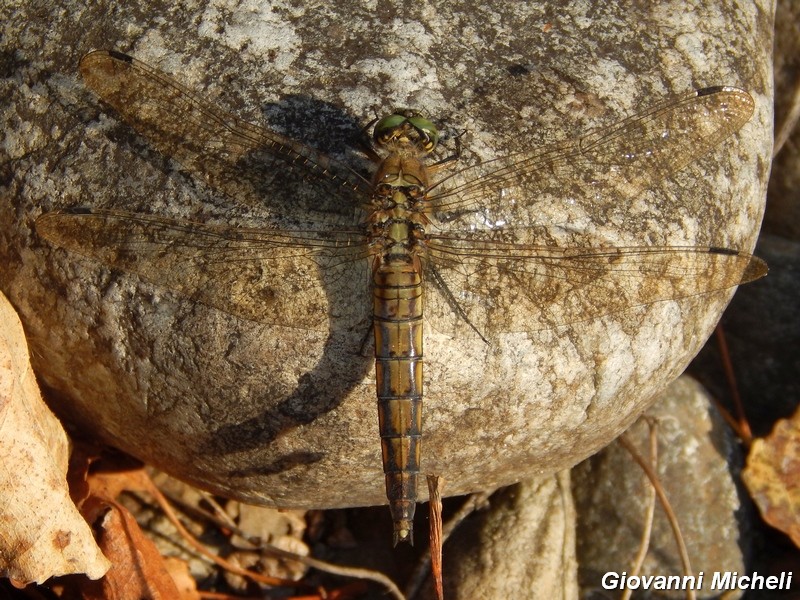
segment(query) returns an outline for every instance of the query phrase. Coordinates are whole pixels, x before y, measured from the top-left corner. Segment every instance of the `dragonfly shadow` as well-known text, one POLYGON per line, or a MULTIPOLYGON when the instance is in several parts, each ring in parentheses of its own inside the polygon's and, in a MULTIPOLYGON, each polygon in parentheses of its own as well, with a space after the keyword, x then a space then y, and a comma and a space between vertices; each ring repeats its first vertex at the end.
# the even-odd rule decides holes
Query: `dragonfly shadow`
MULTIPOLYGON (((263 447, 292 429, 308 424, 337 407, 363 379, 372 362, 358 353, 368 320, 369 293, 361 208, 370 186, 350 164, 330 162, 319 149, 341 156, 355 153, 362 126, 341 109, 306 96, 293 96, 263 110, 286 136, 246 123, 184 90, 138 61, 119 54, 100 52, 87 55, 80 65, 87 85, 147 142, 147 146, 127 136, 111 142, 132 145, 139 155, 165 173, 176 168, 148 150, 148 145, 177 162, 188 184, 208 189, 212 197, 190 221, 169 216, 109 209, 78 208, 51 212, 37 219, 37 231, 52 243, 115 268, 132 273, 183 298, 273 328, 271 336, 290 329, 324 331, 327 335, 317 365, 301 377, 295 389, 276 403, 274 397, 264 399, 265 412, 236 421, 236 417, 212 431, 201 445, 208 453, 229 454, 263 447)), ((110 185, 106 206, 128 201, 120 191, 134 179, 128 170, 118 186, 110 185)), ((320 459, 313 453, 297 458, 300 462, 320 459)), ((263 473, 283 468, 274 464, 263 467, 263 473)), ((284 365, 271 365, 264 372, 275 372, 284 365)), ((273 384, 266 379, 263 390, 273 384)), ((282 459, 284 465, 296 459, 282 459)))
MULTIPOLYGON (((358 337, 333 330, 326 343, 322 356, 314 369, 301 376, 295 389, 285 398, 276 404, 266 397, 263 404, 272 406, 256 416, 237 423, 229 423, 214 430, 201 447, 202 451, 217 455, 224 455, 256 450, 265 447, 299 427, 310 424, 320 417, 337 408, 356 386, 362 383, 365 375, 373 366, 375 359, 359 355, 358 337)), ((283 472, 297 466, 313 464, 323 459, 326 452, 289 452, 271 461, 227 473, 233 477, 245 477, 267 475, 283 472)))
POLYGON ((339 106, 302 94, 293 94, 281 98, 279 102, 265 103, 262 108, 263 123, 269 124, 269 128, 289 138, 330 156, 335 156, 344 163, 354 168, 360 174, 367 179, 371 178, 372 164, 361 150, 362 145, 370 141, 364 130, 365 123, 360 119, 348 114, 339 106))
MULTIPOLYGON (((267 262, 260 280, 271 279, 276 286, 264 289, 243 284, 242 290, 248 299, 246 306, 226 307, 222 298, 207 303, 232 314, 263 322, 303 324, 328 319, 329 333, 317 365, 299 378, 296 388, 276 404, 272 398, 264 397, 263 405, 271 407, 256 416, 215 428, 201 445, 202 451, 218 455, 233 454, 263 448, 298 427, 307 425, 338 407, 373 366, 375 360, 361 353, 362 340, 369 325, 368 313, 369 302, 366 272, 368 260, 352 248, 313 258, 317 273, 303 255, 295 259, 289 256, 267 262), (330 314, 313 314, 320 303, 311 299, 303 307, 303 294, 297 291, 305 286, 325 300, 330 314), (274 320, 258 318, 258 295, 264 295, 263 310, 265 314, 283 307, 285 313, 274 320), (296 285, 286 284, 295 278, 296 285), (271 264, 276 272, 268 272, 271 264)), ((293 168, 294 156, 287 159, 286 168, 277 167, 274 154, 268 156, 269 178, 265 177, 265 165, 261 160, 262 148, 254 148, 252 152, 240 158, 236 164, 237 180, 234 186, 216 186, 234 205, 244 198, 261 197, 283 231, 290 233, 293 218, 312 218, 312 227, 336 236, 338 227, 346 227, 351 235, 360 219, 353 219, 353 208, 364 198, 325 179, 302 179, 306 174, 293 168)), ((343 162, 357 167, 361 163, 366 178, 368 161, 355 147, 362 135, 362 125, 336 106, 302 95, 294 95, 262 109, 271 128, 292 139, 324 153, 345 158, 343 162)), ((269 463, 229 474, 240 477, 273 474, 299 465, 315 463, 324 457, 324 452, 299 452, 285 455, 269 463)), ((215 288, 230 300, 230 285, 218 282, 215 288)), ((222 267, 229 272, 235 272, 239 263, 222 267)), ((268 231, 274 224, 268 223, 263 230, 268 231)), ((244 274, 242 280, 254 279, 244 274)))

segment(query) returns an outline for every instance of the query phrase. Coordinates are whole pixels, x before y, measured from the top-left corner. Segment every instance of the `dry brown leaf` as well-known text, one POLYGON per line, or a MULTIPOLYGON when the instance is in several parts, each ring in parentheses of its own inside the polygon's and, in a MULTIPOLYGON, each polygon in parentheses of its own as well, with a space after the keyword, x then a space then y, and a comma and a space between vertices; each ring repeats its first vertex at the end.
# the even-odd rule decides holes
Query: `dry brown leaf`
POLYGON ((0 293, 0 441, 0 567, 0 574, 21 583, 42 582, 53 576, 82 573, 93 579, 100 578, 110 565, 94 541, 91 530, 70 499, 66 478, 69 448, 67 438, 59 422, 42 401, 31 366, 23 330, 19 320, 5 296, 0 293))
POLYGON ((150 492, 153 485, 141 464, 118 454, 97 453, 91 448, 78 445, 72 455, 70 480, 74 482, 73 493, 80 487, 80 510, 86 520, 92 524, 101 548, 112 563, 112 567, 101 581, 79 584, 81 598, 88 600, 162 600, 198 600, 200 596, 185 561, 178 559, 167 559, 162 556, 152 540, 145 535, 130 512, 115 500, 123 491, 150 492))
POLYGON ((189 569, 188 563, 184 560, 174 557, 164 557, 164 564, 167 570, 179 591, 179 596, 180 600, 200 600, 200 595, 196 587, 196 582, 189 569))
POLYGON ((96 501, 103 504, 106 511, 96 526, 98 530, 98 541, 104 552, 111 560, 112 566, 98 585, 92 586, 92 591, 84 593, 88 600, 172 600, 182 598, 160 554, 152 541, 146 537, 133 517, 125 508, 115 502, 96 501))
POLYGON ((788 419, 782 419, 778 421, 772 431, 767 437, 754 440, 749 453, 746 467, 742 474, 743 480, 766 522, 787 534, 796 546, 800 547, 800 408, 788 419))
POLYGON ((109 461, 107 457, 103 457, 96 463, 103 468, 85 475, 86 497, 79 505, 82 513, 87 521, 93 523, 98 516, 92 512, 98 503, 114 503, 121 494, 126 491, 135 492, 150 491, 149 478, 141 464, 133 467, 129 464, 119 464, 115 461, 109 461))

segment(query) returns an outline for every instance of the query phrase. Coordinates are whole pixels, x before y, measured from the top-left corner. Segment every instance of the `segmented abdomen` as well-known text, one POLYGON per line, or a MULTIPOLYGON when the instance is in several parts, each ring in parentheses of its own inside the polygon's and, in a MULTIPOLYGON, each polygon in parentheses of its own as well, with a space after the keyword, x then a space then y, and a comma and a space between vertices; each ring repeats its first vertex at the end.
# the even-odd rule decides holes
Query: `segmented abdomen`
POLYGON ((379 423, 386 489, 394 524, 394 543, 401 541, 413 542, 412 522, 415 510, 417 482, 420 469, 420 448, 423 387, 422 370, 423 343, 422 314, 422 282, 421 267, 418 259, 404 256, 402 260, 384 262, 379 258, 373 274, 373 305, 379 423))

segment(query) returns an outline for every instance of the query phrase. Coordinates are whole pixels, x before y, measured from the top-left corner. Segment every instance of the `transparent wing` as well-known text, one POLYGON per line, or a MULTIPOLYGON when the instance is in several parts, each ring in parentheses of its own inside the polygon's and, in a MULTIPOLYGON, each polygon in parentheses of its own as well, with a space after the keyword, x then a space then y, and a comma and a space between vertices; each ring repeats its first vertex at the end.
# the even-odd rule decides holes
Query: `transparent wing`
MULTIPOLYGON (((751 117, 754 102, 746 92, 732 88, 708 88, 676 101, 667 102, 609 128, 536 152, 518 153, 463 170, 437 183, 431 191, 433 233, 427 238, 430 276, 426 312, 437 328, 470 333, 469 324, 488 337, 504 331, 528 331, 582 321, 635 306, 722 289, 762 276, 767 266, 749 255, 719 248, 565 248, 543 245, 534 206, 541 193, 584 204, 595 218, 693 161, 736 131, 751 117)), ((197 300, 248 319, 314 329, 327 327, 318 320, 328 312, 329 285, 353 259, 367 255, 362 232, 349 229, 358 200, 370 192, 368 184, 351 170, 302 145, 224 114, 162 73, 116 52, 93 52, 82 59, 81 70, 88 85, 161 150, 239 202, 270 210, 273 215, 314 223, 315 231, 252 230, 202 225, 122 212, 96 212, 81 216, 58 213, 45 216, 36 224, 44 236, 60 245, 124 269, 197 300)))
POLYGON ((487 339, 505 331, 532 331, 583 321, 636 306, 725 289, 766 274, 764 261, 733 250, 709 247, 602 247, 595 241, 582 239, 572 247, 563 246, 539 220, 537 202, 543 197, 581 205, 594 222, 603 223, 605 214, 699 158, 742 127, 750 119, 755 105, 748 93, 734 88, 717 87, 700 90, 681 99, 668 101, 621 122, 574 140, 535 151, 514 154, 460 171, 436 184, 432 192, 432 231, 427 240, 429 265, 427 315, 435 329, 470 334, 470 325, 487 339))
POLYGON ((80 71, 87 85, 118 112, 124 121, 145 137, 164 155, 171 157, 237 202, 289 218, 296 214, 305 221, 319 221, 336 226, 354 222, 353 211, 362 197, 369 194, 369 183, 351 169, 304 145, 259 127, 247 123, 221 110, 193 93, 164 73, 122 53, 111 51, 94 51, 84 56, 80 63, 80 71))
POLYGON ((329 328, 328 316, 337 311, 330 307, 344 289, 368 308, 368 277, 352 264, 367 255, 362 232, 277 231, 209 225, 120 211, 82 210, 49 212, 36 220, 38 234, 61 247, 98 260, 112 267, 137 274, 150 282, 178 292, 190 299, 247 319, 270 324, 324 331, 329 328))
POLYGON ((678 299, 724 289, 759 278, 767 273, 766 263, 755 257, 724 248, 704 247, 648 247, 570 248, 520 246, 489 241, 436 238, 429 240, 430 274, 426 291, 426 316, 435 329, 450 334, 475 335, 469 324, 487 340, 503 332, 534 331, 588 320, 634 307, 671 299, 678 299))
POLYGON ((740 129, 750 118, 754 109, 753 99, 744 91, 729 87, 714 87, 697 91, 683 98, 666 102, 614 125, 573 140, 536 151, 517 153, 465 169, 441 180, 432 189, 431 198, 435 217, 441 232, 476 229, 529 228, 532 233, 537 222, 536 201, 544 194, 572 203, 584 203, 588 213, 598 217, 691 163, 740 129))

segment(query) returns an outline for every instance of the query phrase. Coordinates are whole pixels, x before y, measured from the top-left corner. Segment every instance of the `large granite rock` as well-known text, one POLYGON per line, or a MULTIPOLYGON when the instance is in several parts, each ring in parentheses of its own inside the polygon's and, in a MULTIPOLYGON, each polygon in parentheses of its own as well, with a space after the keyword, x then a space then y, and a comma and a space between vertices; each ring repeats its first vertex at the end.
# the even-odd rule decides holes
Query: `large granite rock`
MULTIPOLYGON (((115 207, 186 218, 214 218, 252 225, 253 216, 188 176, 105 110, 77 77, 78 59, 90 49, 113 47, 153 64, 247 120, 263 123, 361 168, 366 163, 350 143, 367 121, 397 105, 423 108, 451 137, 462 131, 465 164, 573 137, 586 130, 611 123, 694 87, 731 84, 747 89, 756 101, 755 116, 737 135, 682 172, 618 208, 622 217, 602 225, 572 220, 570 196, 536 198, 543 225, 600 232, 602 244, 718 245, 752 249, 761 217, 771 146, 771 4, 661 3, 650 11, 582 4, 549 8, 513 2, 489 8, 457 3, 379 3, 369 6, 335 2, 312 9, 295 3, 217 2, 185 5, 158 2, 109 10, 68 3, 47 8, 31 3, 0 9, 4 138, 0 158, 0 285, 22 316, 36 369, 57 411, 112 444, 200 486, 251 502, 294 507, 333 507, 384 503, 372 361, 361 345, 369 326, 369 303, 364 293, 341 310, 357 316, 349 326, 312 331, 251 322, 189 301, 161 287, 55 248, 36 235, 33 221, 44 212, 69 206, 115 207)), ((494 487, 567 468, 599 449, 623 431, 683 369, 705 340, 731 295, 731 291, 640 307, 565 327, 503 336, 495 345, 427 330, 423 470, 444 476, 449 494, 494 487)), ((319 321, 335 323, 336 306, 330 305, 319 321)))

